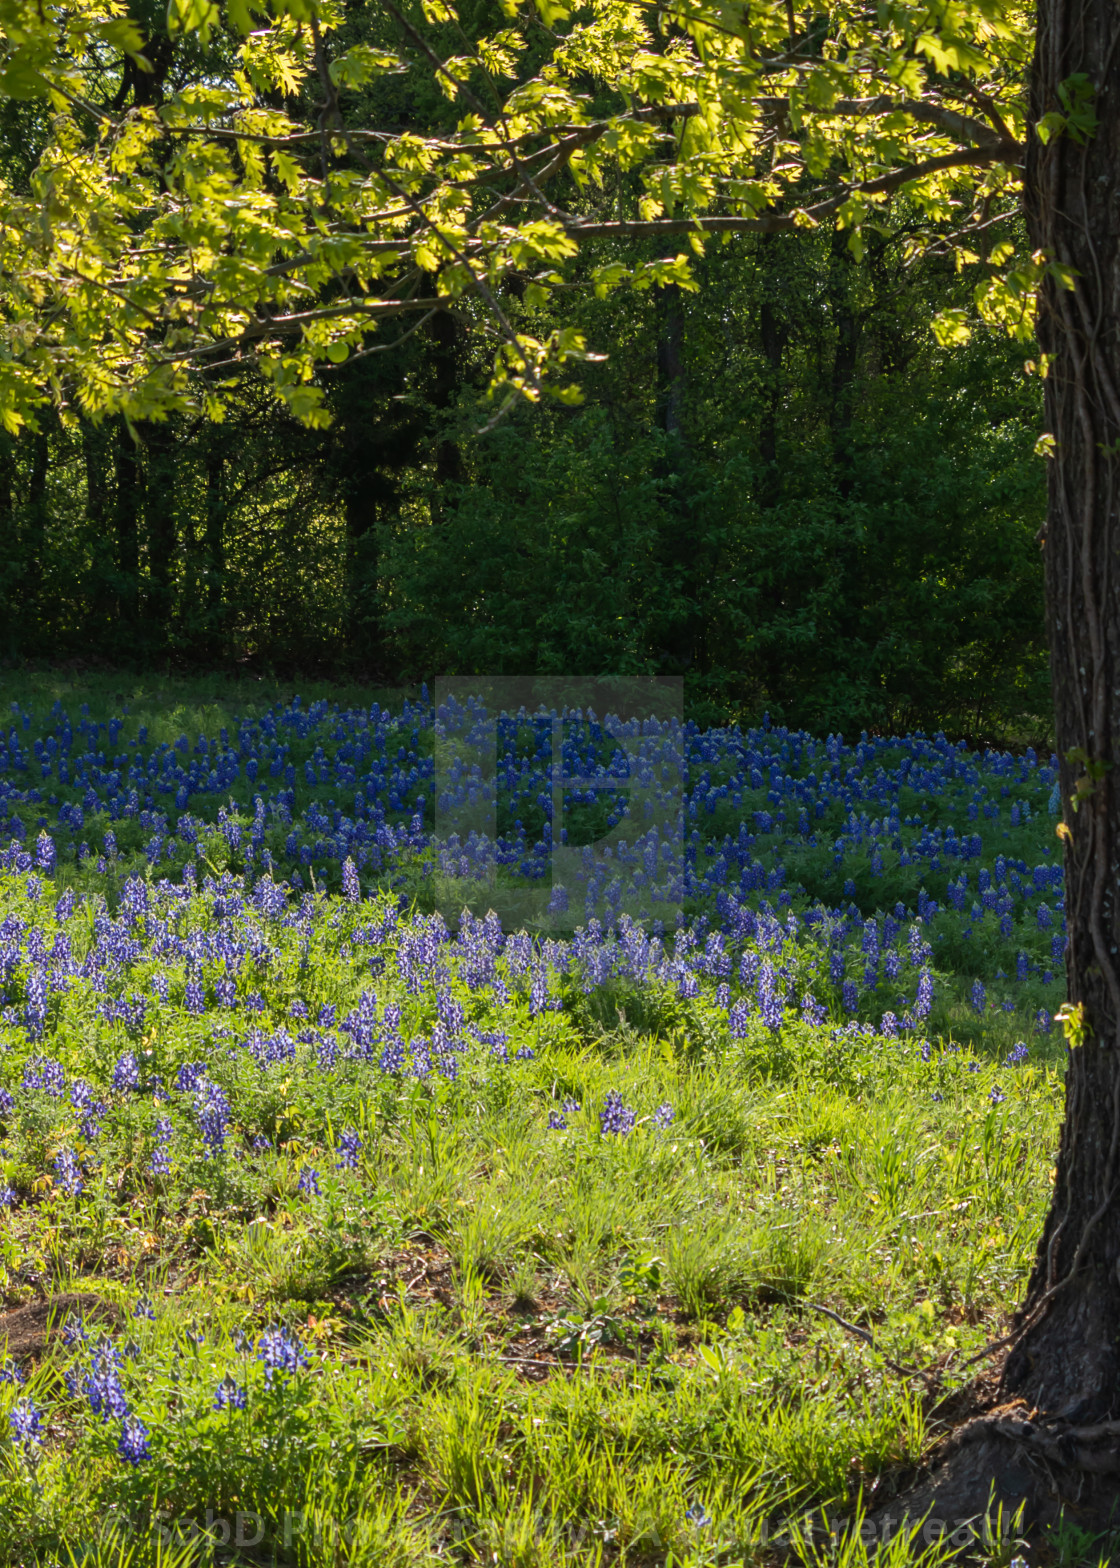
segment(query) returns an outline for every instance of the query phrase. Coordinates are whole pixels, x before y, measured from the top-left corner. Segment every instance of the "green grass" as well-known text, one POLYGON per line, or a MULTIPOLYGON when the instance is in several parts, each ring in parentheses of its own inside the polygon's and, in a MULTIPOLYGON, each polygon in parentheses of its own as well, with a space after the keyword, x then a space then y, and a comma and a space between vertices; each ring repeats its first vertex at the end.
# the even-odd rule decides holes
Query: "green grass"
MULTIPOLYGON (((144 1288, 157 1315, 134 1325, 144 1371, 137 1397, 151 1427, 167 1435, 153 1460, 131 1472, 117 1462, 105 1429, 92 1420, 55 1432, 34 1474, 5 1452, 0 1560, 33 1562, 80 1543, 106 1518, 187 1523, 259 1514, 280 1562, 692 1563, 767 1560, 776 1524, 797 1508, 850 1514, 861 1492, 889 1493, 938 1432, 929 1409, 964 1378, 963 1360, 999 1330, 1019 1291, 1046 1208, 1060 1105, 1056 1061, 1005 1070, 959 1050, 934 1052, 867 1037, 846 1044, 846 1070, 838 1076, 817 1031, 793 1025, 782 1079, 772 1080, 758 1042, 726 1042, 697 1056, 655 1035, 581 1034, 555 1019, 534 1060, 459 1081, 436 1108, 399 1100, 365 1107, 363 1169, 353 1185, 329 1176, 318 1199, 295 1192, 295 1171, 317 1143, 311 1133, 222 1186, 196 1166, 154 1191, 111 1182, 77 1200, 54 1194, 14 1214, 4 1234, 4 1284, 11 1300, 28 1274, 45 1290, 92 1289, 126 1305, 144 1288), (272 1394, 257 1385, 246 1413, 209 1410, 224 1372, 246 1378, 233 1336, 269 1320, 299 1326, 314 1352, 310 1369, 272 1394), (599 1137, 595 1110, 612 1088, 645 1114, 666 1099, 677 1111, 666 1133, 641 1124, 625 1139, 599 1137), (562 1132, 547 1130, 541 1111, 561 1087, 585 1107, 562 1132), (814 1303, 872 1331, 872 1348, 815 1309, 814 1303), (356 1545, 334 1559, 330 1532, 351 1534, 356 1545), (695 1528, 686 1513, 700 1502, 713 1524, 695 1528), (901 1377, 886 1362, 934 1371, 901 1377)), ((311 1065, 294 1064, 283 1100, 309 1114, 318 1096, 311 1065)), ((36 1368, 30 1387, 47 1398, 72 1355, 56 1342, 36 1368)))
MULTIPOLYGON (((1062 1110, 1063 1044, 1035 1037, 1026 1065, 1002 1065, 1033 1007, 1054 1004, 1054 987, 1020 988, 1017 1014, 971 1014, 957 922, 932 927, 939 985, 929 1044, 789 1021, 776 1038, 755 1021, 734 1040, 709 983, 690 1001, 665 987, 613 981, 589 993, 563 981, 563 1010, 529 1017, 527 976, 508 976, 509 1003, 459 989, 469 1020, 509 1033, 507 1064, 481 1047, 465 1056, 455 1082, 379 1073, 374 1062, 323 1072, 311 1044, 261 1071, 244 1052, 223 1057, 219 1023, 247 1032, 246 1015, 184 1012, 184 965, 170 965, 170 1002, 152 1006, 149 979, 164 964, 144 955, 118 985, 150 996, 142 1036, 98 1018, 89 986, 61 994, 45 1049, 114 1104, 100 1139, 83 1142, 70 1102, 25 1094, 6 1127, 0 1173, 20 1199, 0 1212, 0 1290, 8 1307, 77 1289, 120 1306, 139 1353, 120 1370, 129 1401, 152 1433, 151 1457, 133 1468, 117 1457, 118 1422, 103 1423, 63 1382, 76 1356, 57 1333, 21 1359, 26 1389, 0 1381, 0 1564, 131 1568, 211 1564, 631 1565, 640 1568, 800 1562, 819 1568, 867 1568, 859 1533, 831 1540, 821 1520, 855 1522, 900 1490, 945 1425, 944 1400, 972 1376, 967 1359, 1003 1330, 1024 1286, 1047 1205, 1062 1110), (111 1095, 113 1064, 129 1045, 170 1082, 184 1063, 211 1056, 240 1136, 267 1135, 267 1151, 206 1160, 186 1105, 179 1105, 169 1174, 150 1172, 157 1107, 150 1097, 111 1095), (273 1323, 299 1332, 310 1364, 268 1387, 252 1344, 273 1323), (45 1442, 33 1459, 8 1442, 8 1411, 29 1394, 45 1413, 45 1442), (52 1174, 58 1150, 74 1145, 87 1161, 84 1192, 68 1196, 52 1174), (612 1090, 637 1112, 637 1126, 623 1138, 602 1135, 598 1113, 612 1090), (362 1137, 357 1169, 336 1170, 332 1144, 344 1126, 362 1137), (215 1392, 227 1374, 248 1391, 246 1409, 214 1409, 215 1392), (578 1101, 563 1130, 547 1125, 563 1101, 578 1101), (306 1166, 319 1170, 319 1195, 298 1188, 306 1166), (151 1299, 153 1317, 128 1317, 141 1295, 151 1299), (652 1119, 664 1102, 675 1112, 664 1131, 652 1119)), ((311 898, 304 927, 268 926, 266 948, 240 972, 238 993, 261 992, 266 1030, 284 1024, 294 999, 347 1012, 370 981, 369 951, 350 939, 376 912, 311 898)), ((57 698, 108 717, 125 701, 166 740, 293 694, 264 684, 28 675, 9 694, 44 710, 57 698)), ((432 1031, 433 997, 408 992, 389 943, 376 989, 403 1008, 402 1036, 432 1031)), ((902 1533, 874 1559, 881 1568, 934 1568, 948 1550, 902 1533)), ((0 1021, 0 1086, 15 1087, 36 1046, 0 1021)), ((32 909, 23 877, 0 878, 0 907, 54 932, 47 899, 32 909)), ((167 920, 181 936, 212 929, 212 904, 203 892, 167 920)), ((1055 1564, 1097 1563, 1099 1548, 1067 1530, 1050 1543, 1055 1564)), ((1023 853, 1038 854, 1048 822, 1019 830, 1023 853)), ((1007 1568, 1007 1542, 977 1551, 992 1568, 1007 1568)), ((76 952, 92 940, 92 918, 73 916, 76 952)), ((208 1003, 221 962, 205 960, 208 1003)))

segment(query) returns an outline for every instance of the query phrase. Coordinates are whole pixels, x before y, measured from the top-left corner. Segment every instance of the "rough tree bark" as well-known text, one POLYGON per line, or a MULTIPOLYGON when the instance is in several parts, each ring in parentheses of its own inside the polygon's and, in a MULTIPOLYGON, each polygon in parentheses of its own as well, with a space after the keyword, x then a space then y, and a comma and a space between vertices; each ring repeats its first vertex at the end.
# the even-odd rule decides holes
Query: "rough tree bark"
POLYGON ((1059 85, 1082 73, 1093 86, 1098 125, 1093 135, 1032 136, 1028 145, 1026 205, 1032 247, 1075 273, 1073 290, 1048 277, 1041 297, 1039 340, 1050 366, 1045 388, 1048 431, 1053 435, 1044 551, 1056 729, 1064 813, 1069 1005, 1077 1016, 1069 1037, 1066 1106, 1052 1202, 1002 1374, 987 1409, 950 1438, 945 1459, 928 1484, 906 1498, 908 1510, 958 1518, 992 1500, 1010 1507, 1025 1499, 1027 1520, 1046 1521, 1067 1505, 1096 1527, 1120 1515, 1120 1109, 1120 768, 1120 561, 1120 183, 1120 10, 1112 0, 1040 0, 1030 122, 1064 109, 1059 85))
POLYGON ((1061 107, 1058 84, 1083 71, 1095 85, 1099 130, 1080 144, 1068 134, 1029 143, 1026 202, 1032 245, 1077 273, 1072 292, 1049 278, 1042 293, 1039 344, 1051 362, 1046 384, 1047 427, 1054 439, 1044 551, 1057 741, 1064 803, 1069 1003, 1084 1010, 1083 1043, 1070 1047, 1066 1111, 1053 1201, 1020 1319, 1025 1332, 1004 1367, 1004 1389, 1071 1421, 1088 1422, 1120 1415, 1120 970, 1116 956, 1120 945, 1120 777, 1114 772, 1120 730, 1120 521, 1120 188, 1120 12, 1111 0, 1040 0, 1031 121, 1061 107))

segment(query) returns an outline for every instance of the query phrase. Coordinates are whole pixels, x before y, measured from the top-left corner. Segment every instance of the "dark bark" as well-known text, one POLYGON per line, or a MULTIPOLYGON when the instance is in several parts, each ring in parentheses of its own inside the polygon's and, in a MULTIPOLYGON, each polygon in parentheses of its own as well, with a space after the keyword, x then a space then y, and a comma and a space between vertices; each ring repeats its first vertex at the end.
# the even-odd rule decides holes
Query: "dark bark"
POLYGON ((685 320, 681 287, 671 284, 657 290, 656 400, 655 417, 666 438, 664 459, 658 464, 658 477, 662 482, 664 524, 659 544, 659 555, 670 592, 662 594, 664 608, 659 652, 661 669, 673 675, 703 667, 704 657, 700 583, 705 575, 687 474, 688 446, 685 424, 685 320))
POLYGON ((672 284, 660 290, 659 333, 657 347, 658 397, 657 418, 659 425, 671 439, 681 439, 684 391, 684 319, 680 286, 672 284))
POLYGON ((30 436, 30 463, 25 532, 25 606, 29 622, 38 632, 43 633, 44 595, 44 582, 47 548, 47 485, 50 455, 49 440, 45 423, 30 436))
POLYGON ((176 484, 178 467, 173 426, 166 422, 145 424, 142 434, 145 452, 144 513, 149 582, 145 608, 145 650, 154 656, 165 653, 170 645, 174 603, 174 582, 177 548, 176 513, 176 484))
POLYGON ((223 640, 226 578, 226 456, 218 438, 212 431, 207 445, 205 469, 205 525, 203 542, 205 570, 205 605, 206 627, 203 641, 207 652, 211 658, 219 656, 223 640))
POLYGON ((81 434, 86 487, 86 515, 91 561, 89 613, 89 631, 99 644, 104 638, 112 615, 113 583, 115 572, 110 511, 108 431, 105 426, 97 426, 83 420, 81 434))
MULTIPOLYGON (((781 493, 781 484, 778 466, 778 428, 782 389, 783 362, 790 326, 775 307, 770 282, 764 271, 763 295, 759 313, 759 335, 766 366, 762 395, 759 437, 759 452, 762 468, 759 499, 765 509, 776 505, 781 493)), ((763 256, 773 243, 772 235, 763 238, 763 256)))
POLYGON ((143 484, 139 445, 123 416, 117 420, 115 464, 115 506, 114 525, 118 582, 118 612, 121 625, 122 643, 133 652, 139 617, 139 514, 142 500, 143 484))
MULTIPOLYGON (((459 361, 459 326, 455 317, 448 311, 436 313, 430 324, 430 332, 435 348, 432 358, 433 376, 432 400, 434 408, 442 414, 450 411, 458 394, 461 383, 461 369, 459 361)), ((436 477, 439 484, 461 483, 465 477, 461 452, 457 442, 445 434, 438 442, 436 452, 436 477)))
POLYGON ((837 227, 833 231, 829 276, 829 294, 836 339, 830 387, 829 422, 832 438, 834 471, 841 500, 847 502, 855 485, 851 446, 854 389, 860 322, 851 300, 853 260, 848 244, 848 232, 837 227))
POLYGON ((1047 422, 1054 439, 1044 549, 1057 744, 1066 825, 1067 980, 1071 1005, 1084 1009, 1084 1039, 1071 1037, 1063 1128, 1054 1193, 1019 1322, 1024 1332, 1004 1367, 1003 1389, 1068 1420, 1087 1422, 1120 1415, 1120 905, 1117 895, 1120 872, 1120 577, 1116 553, 1120 535, 1120 250, 1120 12, 1107 0, 1040 0, 1031 119, 1062 109, 1058 85, 1081 72, 1095 85, 1099 130, 1081 145, 1069 133, 1029 144, 1026 206, 1032 245, 1077 274, 1073 292, 1048 278, 1042 292, 1038 338, 1051 363, 1046 385, 1047 422))
POLYGON ((13 438, 5 432, 0 432, 0 655, 10 658, 16 657, 19 641, 19 621, 17 610, 20 570, 18 532, 16 518, 16 468, 13 438))
POLYGON ((1117 570, 1120 427, 1120 212, 1116 176, 1120 158, 1120 12, 1107 0, 1040 0, 1030 123, 1062 108, 1058 85, 1083 72, 1096 89, 1099 129, 1083 142, 1068 134, 1029 141, 1026 196, 1031 245, 1077 275, 1072 292, 1050 276, 1042 289, 1038 333, 1050 366, 1045 391, 1048 428, 1053 437, 1044 554, 1056 732, 1064 815, 1068 995, 1079 1025, 1069 1031, 1066 1102, 1052 1201, 999 1383, 981 1414, 955 1435, 942 1466, 904 1501, 912 1516, 929 1507, 942 1516, 987 1508, 988 1492, 1012 1509, 1021 1499, 1029 1522, 1052 1521, 1061 1502, 1076 1503, 1080 1525, 1101 1528, 1116 1508, 1120 1450, 1120 978, 1116 961, 1120 942, 1120 773, 1116 770, 1120 716, 1120 578, 1117 570))

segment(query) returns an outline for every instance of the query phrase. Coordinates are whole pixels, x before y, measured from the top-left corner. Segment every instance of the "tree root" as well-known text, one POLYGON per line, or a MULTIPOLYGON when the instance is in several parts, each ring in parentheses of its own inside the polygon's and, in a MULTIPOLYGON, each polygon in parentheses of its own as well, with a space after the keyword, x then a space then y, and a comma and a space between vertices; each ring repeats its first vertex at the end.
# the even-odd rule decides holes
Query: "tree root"
POLYGON ((1064 1519, 1094 1533, 1120 1529, 1120 1491, 1114 1478, 1120 1471, 1120 1420, 1077 1426, 1033 1410, 1021 1401, 980 1412, 948 1434, 931 1454, 932 1469, 886 1507, 879 1508, 869 1521, 886 1541, 900 1519, 912 1525, 924 1520, 925 1540, 948 1536, 965 1550, 971 1525, 974 1539, 986 1521, 1001 1515, 1005 1531, 1012 1518, 1023 1537, 1032 1540, 1064 1519))

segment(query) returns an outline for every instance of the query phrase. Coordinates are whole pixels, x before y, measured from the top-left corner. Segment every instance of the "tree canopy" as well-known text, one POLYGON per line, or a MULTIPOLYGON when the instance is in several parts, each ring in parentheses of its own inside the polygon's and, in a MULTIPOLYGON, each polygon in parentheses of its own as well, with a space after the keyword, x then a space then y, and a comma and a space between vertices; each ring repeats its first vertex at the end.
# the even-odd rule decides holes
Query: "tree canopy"
MULTIPOLYGON (((364 9, 329 0, 275 0, 267 11, 244 0, 172 0, 165 16, 147 4, 78 0, 66 6, 2 0, 0 86, 9 133, 0 182, 0 419, 14 432, 49 398, 64 416, 121 413, 131 421, 194 409, 217 419, 239 378, 252 368, 303 422, 327 420, 315 367, 391 350, 434 314, 454 305, 493 338, 495 410, 521 398, 579 398, 567 365, 596 351, 580 329, 552 324, 549 297, 576 284, 591 291, 694 284, 693 256, 736 233, 801 230, 838 220, 858 257, 871 230, 890 231, 913 257, 941 249, 976 272, 975 301, 983 315, 1028 340, 1034 290, 1048 262, 1022 254, 1008 228, 1023 170, 1031 15, 1020 0, 931 0, 799 10, 794 1, 595 0, 572 11, 558 0, 454 8, 447 0, 379 0, 364 9)), ((1094 99, 1085 78, 1071 78, 1038 133, 1091 131, 1094 99)), ((968 334, 967 310, 955 305, 934 323, 945 342, 968 334)))

